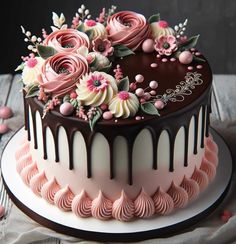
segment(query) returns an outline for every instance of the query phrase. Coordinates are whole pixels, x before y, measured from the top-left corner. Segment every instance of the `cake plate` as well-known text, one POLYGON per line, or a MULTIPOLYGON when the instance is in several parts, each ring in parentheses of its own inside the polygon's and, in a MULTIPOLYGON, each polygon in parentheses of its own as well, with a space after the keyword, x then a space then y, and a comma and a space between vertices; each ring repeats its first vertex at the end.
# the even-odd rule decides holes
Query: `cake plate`
POLYGON ((14 152, 18 146, 25 132, 22 127, 10 140, 3 151, 1 164, 2 168, 2 176, 7 191, 10 197, 17 207, 34 220, 40 224, 61 233, 88 240, 103 241, 117 241, 122 242, 137 241, 154 238, 170 236, 194 224, 203 219, 215 210, 216 207, 222 202, 228 191, 232 175, 232 156, 226 144, 220 135, 211 128, 211 133, 219 148, 219 163, 216 176, 214 180, 205 191, 201 193, 198 199, 186 206, 186 208, 178 210, 169 216, 158 216, 157 218, 137 220, 133 222, 126 223, 115 220, 101 221, 94 218, 81 218, 77 217, 71 212, 62 212, 55 206, 48 203, 43 199, 35 195, 23 182, 16 170, 14 152))

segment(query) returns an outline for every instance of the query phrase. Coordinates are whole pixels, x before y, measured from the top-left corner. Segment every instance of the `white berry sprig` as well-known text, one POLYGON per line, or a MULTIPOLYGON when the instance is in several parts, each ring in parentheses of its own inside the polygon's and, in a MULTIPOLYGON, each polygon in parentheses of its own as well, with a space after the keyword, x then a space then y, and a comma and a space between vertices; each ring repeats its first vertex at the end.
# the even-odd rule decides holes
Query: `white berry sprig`
POLYGON ((31 52, 37 53, 37 49, 36 46, 42 42, 42 41, 41 37, 37 37, 36 35, 32 35, 30 31, 26 31, 24 27, 22 25, 21 27, 22 32, 25 36, 24 41, 27 43, 29 43, 28 47, 27 45, 28 50, 33 51, 31 52))
POLYGON ((76 17, 81 21, 83 21, 87 19, 90 19, 91 17, 91 15, 89 9, 86 9, 85 5, 83 3, 79 9, 78 8, 78 13, 76 13, 76 17))
POLYGON ((187 19, 182 23, 180 23, 174 27, 175 33, 176 38, 180 38, 180 35, 181 37, 184 33, 185 32, 188 21, 188 19, 187 19))

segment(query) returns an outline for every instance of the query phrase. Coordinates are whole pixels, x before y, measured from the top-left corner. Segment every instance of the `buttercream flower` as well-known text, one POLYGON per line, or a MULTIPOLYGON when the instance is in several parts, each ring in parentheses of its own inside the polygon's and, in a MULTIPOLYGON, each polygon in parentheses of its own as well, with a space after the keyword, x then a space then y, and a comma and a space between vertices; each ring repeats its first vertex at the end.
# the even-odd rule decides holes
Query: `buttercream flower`
POLYGON ((52 93, 53 96, 61 96, 71 92, 76 86, 76 84, 83 75, 88 72, 88 64, 85 58, 79 54, 63 52, 62 53, 58 53, 52 56, 47 59, 42 67, 42 73, 41 78, 40 85, 44 90, 45 92, 52 93))
POLYGON ((78 49, 82 46, 89 48, 89 40, 88 36, 84 33, 74 29, 61 29, 51 33, 51 34, 47 36, 44 42, 44 44, 52 47, 59 52, 74 52, 76 53, 78 49))
POLYGON ((163 55, 170 56, 173 52, 177 50, 177 46, 176 39, 175 37, 171 35, 166 35, 168 36, 162 36, 156 39, 155 42, 155 46, 154 46, 156 51, 161 55, 163 55))
POLYGON ((174 30, 170 27, 169 26, 168 22, 167 22, 163 20, 159 20, 161 21, 151 23, 150 26, 152 31, 152 35, 154 39, 158 38, 163 35, 174 35, 174 30))
POLYGON ((139 101, 137 97, 132 93, 125 91, 121 91, 113 98, 109 104, 109 109, 114 116, 118 118, 121 117, 126 118, 135 116, 139 108, 139 101))
POLYGON ((133 50, 133 51, 139 49, 144 40, 146 40, 151 34, 151 30, 149 26, 146 21, 145 17, 143 15, 130 11, 121 11, 109 17, 107 22, 108 38, 112 41, 114 45, 117 44, 122 44, 133 50))
POLYGON ((98 52, 92 52, 88 54, 87 58, 88 60, 92 60, 92 66, 90 67, 92 72, 93 71, 100 70, 110 65, 111 61, 110 63, 109 59, 100 53, 98 52))
POLYGON ((111 42, 107 39, 96 38, 96 39, 92 41, 93 46, 93 50, 96 52, 98 52, 102 54, 102 55, 107 57, 108 56, 112 55, 114 50, 114 49, 111 44, 111 42))
POLYGON ((82 104, 86 105, 90 105, 95 107, 100 105, 109 103, 109 102, 117 92, 118 88, 117 87, 115 78, 108 74, 103 72, 99 72, 95 71, 94 73, 86 74, 81 78, 79 83, 77 84, 77 88, 76 92, 78 96, 77 97, 78 100, 82 102, 82 104))
POLYGON ((45 60, 40 57, 30 57, 25 63, 25 65, 22 73, 22 77, 23 83, 27 86, 38 83, 38 75, 42 74, 41 73, 41 69, 43 64, 44 64, 45 60))
POLYGON ((100 23, 93 20, 85 20, 84 24, 85 30, 86 31, 88 30, 92 30, 93 35, 92 36, 93 39, 100 38, 106 38, 107 36, 107 31, 104 25, 100 23))

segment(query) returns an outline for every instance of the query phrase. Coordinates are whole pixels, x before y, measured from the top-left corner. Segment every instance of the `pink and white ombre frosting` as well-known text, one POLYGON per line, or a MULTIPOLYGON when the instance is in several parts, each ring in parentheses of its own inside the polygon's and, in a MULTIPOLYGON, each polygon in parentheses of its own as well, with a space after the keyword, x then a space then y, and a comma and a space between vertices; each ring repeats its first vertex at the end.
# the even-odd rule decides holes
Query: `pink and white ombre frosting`
POLYGON ((108 74, 104 72, 99 72, 95 71, 94 73, 86 74, 81 78, 79 83, 77 84, 77 88, 76 92, 78 96, 77 98, 85 105, 90 105, 95 107, 100 105, 109 103, 109 102, 117 92, 118 89, 117 86, 115 78, 108 74))
POLYGON ((47 59, 42 67, 42 73, 40 82, 40 86, 46 91, 44 92, 52 93, 53 96, 61 96, 73 90, 81 77, 88 72, 88 64, 85 58, 79 54, 63 52, 62 53, 58 53, 51 57, 47 59))
POLYGON ((30 186, 31 190, 37 195, 40 196, 50 203, 55 205, 60 209, 64 211, 72 211, 76 216, 84 218, 93 217, 102 220, 108 220, 112 218, 123 222, 131 221, 136 218, 147 218, 151 217, 155 214, 160 215, 167 215, 177 209, 185 207, 189 202, 197 198, 200 192, 204 190, 212 179, 215 177, 216 171, 216 161, 218 150, 217 146, 212 138, 206 138, 205 151, 200 165, 194 169, 193 173, 190 177, 184 176, 180 184, 173 181, 167 191, 163 191, 159 185, 156 191, 153 195, 149 195, 142 186, 139 193, 135 198, 131 198, 124 190, 121 190, 120 198, 113 200, 109 199, 103 192, 102 189, 99 190, 96 197, 92 199, 86 191, 86 189, 81 190, 80 194, 74 194, 71 190, 69 186, 61 187, 57 182, 55 177, 48 179, 45 175, 44 171, 39 172, 36 163, 32 161, 29 145, 28 141, 23 142, 15 156, 16 160, 16 166, 17 170, 25 184, 30 186))
POLYGON ((90 45, 88 36, 84 33, 74 29, 61 29, 55 31, 48 35, 44 42, 45 45, 53 47, 56 51, 60 52, 77 53, 78 49, 82 46, 89 48, 90 45))
POLYGON ((112 41, 114 45, 118 44, 122 44, 128 47, 134 51, 140 48, 144 40, 145 40, 150 37, 151 34, 151 30, 144 16, 140 14, 130 11, 122 11, 113 15, 108 19, 107 24, 108 38, 112 41))

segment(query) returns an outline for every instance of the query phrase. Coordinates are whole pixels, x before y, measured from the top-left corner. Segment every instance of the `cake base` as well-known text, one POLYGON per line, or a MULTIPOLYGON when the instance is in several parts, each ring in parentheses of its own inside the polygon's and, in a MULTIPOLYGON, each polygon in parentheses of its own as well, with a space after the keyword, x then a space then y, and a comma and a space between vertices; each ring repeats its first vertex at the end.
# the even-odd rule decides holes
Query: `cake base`
POLYGON ((232 159, 231 154, 225 142, 215 131, 211 129, 211 133, 219 148, 219 164, 217 170, 217 174, 213 182, 209 185, 205 191, 200 194, 198 199, 187 205, 184 209, 180 209, 168 216, 159 216, 149 219, 139 219, 133 222, 126 223, 115 220, 101 221, 94 218, 81 218, 77 217, 71 212, 63 212, 54 205, 50 204, 40 197, 36 196, 29 187, 25 185, 16 170, 16 161, 13 153, 17 147, 25 132, 22 127, 10 140, 3 151, 1 163, 3 180, 8 193, 15 205, 31 218, 40 224, 61 233, 84 239, 99 241, 117 241, 122 242, 137 241, 154 238, 170 236, 196 223, 214 211, 217 206, 222 202, 229 188, 232 174, 232 159))

